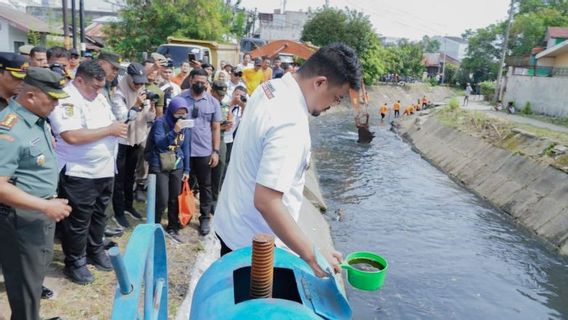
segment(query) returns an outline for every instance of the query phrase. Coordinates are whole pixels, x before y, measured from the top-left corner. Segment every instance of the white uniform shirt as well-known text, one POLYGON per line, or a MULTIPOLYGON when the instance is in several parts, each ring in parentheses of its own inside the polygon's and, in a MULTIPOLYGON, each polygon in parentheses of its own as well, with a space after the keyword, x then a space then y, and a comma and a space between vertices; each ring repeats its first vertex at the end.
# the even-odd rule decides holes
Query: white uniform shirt
POLYGON ((117 138, 113 136, 108 136, 100 140, 91 143, 71 145, 64 141, 60 134, 67 131, 82 129, 97 129, 110 125, 115 119, 107 100, 102 94, 98 95, 94 101, 85 100, 72 82, 64 89, 69 95, 68 99, 59 99, 59 103, 49 117, 53 132, 56 137, 56 154, 59 170, 66 166, 66 175, 76 177, 93 179, 113 177, 115 172, 115 151, 117 144, 117 138))
POLYGON ((311 141, 309 128, 307 104, 299 86, 290 73, 282 78, 269 81, 259 86, 252 95, 247 105, 247 109, 239 125, 237 136, 233 145, 231 159, 213 220, 215 231, 232 250, 251 245, 253 236, 260 232, 274 234, 260 213, 255 207, 253 200, 256 183, 283 193, 283 202, 290 215, 297 221, 303 199, 303 191, 305 179, 305 172, 309 164, 311 141))
POLYGON ((242 110, 240 106, 236 105, 229 108, 229 112, 231 112, 233 116, 233 123, 232 127, 228 130, 225 130, 224 134, 223 135, 223 142, 227 144, 228 143, 233 143, 234 139, 234 134, 237 129, 242 117, 242 110))

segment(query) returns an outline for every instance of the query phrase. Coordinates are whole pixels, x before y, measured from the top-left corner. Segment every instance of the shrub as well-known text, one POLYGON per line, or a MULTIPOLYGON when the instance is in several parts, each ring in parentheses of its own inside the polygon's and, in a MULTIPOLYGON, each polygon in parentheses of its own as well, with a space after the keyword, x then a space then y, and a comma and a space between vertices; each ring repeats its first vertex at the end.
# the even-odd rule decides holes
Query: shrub
POLYGON ((433 87, 438 85, 438 79, 437 81, 435 77, 429 77, 427 80, 428 84, 433 87))
POLYGON ((521 111, 522 114, 530 115, 533 114, 531 106, 531 103, 528 101, 527 101, 524 106, 522 110, 521 111))
POLYGON ((483 95, 486 101, 492 101, 495 94, 496 84, 495 82, 491 81, 485 81, 480 83, 480 87, 481 95, 483 95))
POLYGON ((460 108, 460 105, 458 99, 455 97, 453 97, 449 102, 449 109, 452 110, 456 110, 460 108))

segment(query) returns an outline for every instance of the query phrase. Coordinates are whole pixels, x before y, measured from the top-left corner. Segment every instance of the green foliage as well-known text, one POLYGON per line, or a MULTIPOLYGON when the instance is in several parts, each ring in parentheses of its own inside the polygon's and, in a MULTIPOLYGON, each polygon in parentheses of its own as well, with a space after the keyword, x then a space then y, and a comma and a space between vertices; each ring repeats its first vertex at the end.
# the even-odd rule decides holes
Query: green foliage
POLYGON ((531 103, 528 101, 527 101, 524 106, 522 110, 521 111, 522 114, 529 115, 533 114, 532 108, 531 107, 531 103))
POLYGON ((480 89, 481 95, 483 95, 484 96, 486 101, 492 101, 495 94, 496 87, 496 83, 492 81, 485 81, 480 83, 480 89))
POLYGON ((435 77, 429 77, 427 80, 428 84, 433 87, 438 85, 438 82, 435 77))
POLYGON ((463 35, 468 41, 467 57, 463 59, 461 66, 461 71, 457 80, 462 85, 468 82, 480 82, 488 80, 496 80, 498 69, 498 65, 500 58, 501 47, 503 39, 502 35, 505 27, 503 23, 498 24, 493 24, 484 28, 480 28, 475 31, 468 30, 463 35))
POLYGON ((548 26, 557 26, 564 27, 568 26, 568 17, 555 7, 544 7, 539 10, 522 13, 516 15, 512 26, 509 46, 511 49, 511 55, 525 55, 530 53, 531 49, 537 46, 545 46, 544 38, 548 26))
POLYGON ((444 83, 447 84, 451 85, 455 85, 457 78, 458 70, 458 66, 454 65, 455 64, 446 63, 446 65, 444 69, 444 83))
POLYGON ((387 49, 389 51, 388 58, 387 68, 389 72, 396 73, 407 76, 421 76, 425 69, 425 68, 422 62, 424 52, 421 43, 414 43, 404 39, 399 41, 396 46, 388 46, 387 49))
POLYGON ((450 99, 449 104, 449 109, 453 111, 454 110, 456 110, 460 108, 460 105, 458 99, 455 97, 454 97, 450 99))
POLYGON ((318 46, 323 46, 337 42, 342 42, 354 48, 360 57, 364 73, 363 72, 364 81, 368 84, 374 83, 385 71, 384 57, 386 53, 381 46, 377 36, 369 19, 369 17, 360 12, 346 8, 344 10, 328 7, 324 7, 317 10, 310 20, 307 21, 303 29, 301 39, 304 41, 309 41, 318 46))
POLYGON ((144 51, 153 51, 161 44, 166 42, 168 36, 186 37, 194 39, 223 41, 231 35, 240 35, 244 34, 245 17, 240 13, 233 14, 232 8, 227 5, 223 0, 205 0, 149 1, 127 0, 126 7, 119 12, 121 22, 109 26, 106 31, 109 36, 108 43, 113 49, 131 59, 144 51))
POLYGON ((30 44, 35 46, 40 45, 41 38, 41 34, 38 32, 29 30, 27 34, 28 42, 30 44))
POLYGON ((426 35, 424 35, 420 43, 424 51, 424 52, 431 53, 438 53, 441 46, 441 43, 437 40, 433 39, 426 35))

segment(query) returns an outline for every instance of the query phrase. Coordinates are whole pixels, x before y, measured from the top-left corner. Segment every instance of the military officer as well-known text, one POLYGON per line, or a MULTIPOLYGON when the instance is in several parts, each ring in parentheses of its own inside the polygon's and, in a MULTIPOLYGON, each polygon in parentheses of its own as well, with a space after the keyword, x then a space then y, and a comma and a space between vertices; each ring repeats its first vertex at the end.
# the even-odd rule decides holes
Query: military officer
POLYGON ((46 118, 56 106, 58 99, 68 97, 63 90, 65 79, 48 69, 33 67, 28 69, 19 93, 16 98, 11 98, 8 105, 0 114, 0 149, 2 153, 0 160, 0 264, 4 273, 5 284, 13 320, 34 320, 39 319, 40 298, 44 276, 52 259, 55 222, 62 220, 69 215, 71 208, 66 200, 56 197, 58 170, 50 133, 46 124, 46 118))
POLYGON ((25 70, 27 66, 26 58, 24 56, 8 52, 0 52, 0 112, 8 105, 8 100, 17 93, 18 90, 22 83, 22 80, 25 76, 25 70))

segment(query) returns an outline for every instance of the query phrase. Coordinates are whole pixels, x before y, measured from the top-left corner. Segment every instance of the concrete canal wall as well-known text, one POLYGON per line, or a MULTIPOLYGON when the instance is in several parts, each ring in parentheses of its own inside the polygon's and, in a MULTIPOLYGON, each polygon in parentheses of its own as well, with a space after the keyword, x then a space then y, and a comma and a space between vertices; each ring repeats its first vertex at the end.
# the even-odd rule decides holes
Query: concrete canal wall
POLYGON ((561 254, 568 255, 568 174, 549 165, 541 163, 529 158, 495 146, 481 139, 443 125, 432 116, 406 118, 399 121, 397 131, 406 140, 425 158, 478 195, 513 217, 519 222, 558 248, 561 254))

